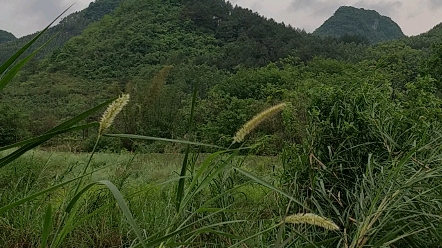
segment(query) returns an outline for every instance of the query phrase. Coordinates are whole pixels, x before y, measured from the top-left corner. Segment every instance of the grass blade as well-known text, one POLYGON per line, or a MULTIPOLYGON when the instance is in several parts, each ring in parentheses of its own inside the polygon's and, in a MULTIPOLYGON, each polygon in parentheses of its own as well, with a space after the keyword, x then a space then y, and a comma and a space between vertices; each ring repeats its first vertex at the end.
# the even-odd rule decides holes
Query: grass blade
POLYGON ((285 192, 273 186, 269 183, 250 173, 237 167, 234 167, 235 171, 236 170, 245 176, 262 185, 279 193, 285 196, 302 207, 310 211, 312 210, 303 204, 296 199, 285 192))
POLYGON ((149 140, 156 141, 160 141, 176 143, 191 145, 208 147, 220 149, 226 149, 226 148, 214 145, 196 142, 193 142, 184 140, 180 140, 163 138, 154 137, 138 135, 130 134, 105 134, 102 136, 115 137, 121 138, 136 139, 149 140))
MULTIPOLYGON (((1 159, 0 160, 0 169, 13 161, 28 151, 34 148, 55 136, 49 134, 54 132, 61 131, 59 134, 67 132, 67 131, 63 132, 62 129, 67 129, 76 124, 90 115, 96 112, 102 108, 106 106, 116 99, 112 99, 107 101, 76 116, 62 123, 45 133, 49 135, 49 137, 38 139, 35 142, 29 143, 25 145, 16 151, 1 159)), ((95 123, 90 125, 96 125, 95 123)))
POLYGON ((41 46, 25 58, 19 62, 3 75, 0 79, 0 90, 1 90, 11 81, 24 65, 30 61, 39 51, 53 40, 58 34, 58 33, 52 37, 46 42, 41 46))
MULTIPOLYGON (((186 148, 185 155, 183 161, 181 170, 180 175, 180 179, 178 183, 177 189, 176 200, 176 208, 177 212, 179 211, 182 199, 183 199, 185 182, 185 177, 187 169, 188 161, 191 146, 189 143, 186 148)), ((188 128, 188 133, 191 133, 193 124, 194 113, 196 100, 197 88, 198 88, 196 83, 193 88, 192 100, 191 107, 191 111, 189 119, 188 128)))
POLYGON ((43 229, 41 237, 41 247, 44 248, 46 247, 48 238, 51 231, 52 221, 52 206, 53 205, 49 204, 46 210, 44 221, 43 229))
POLYGON ((0 151, 8 150, 9 149, 26 145, 30 143, 38 142, 39 141, 43 139, 49 140, 51 138, 59 134, 75 131, 89 128, 94 127, 98 127, 100 123, 96 122, 93 122, 95 123, 91 123, 66 129, 59 130, 54 132, 48 133, 26 140, 10 145, 6 146, 0 148, 0 151))
MULTIPOLYGON (((143 247, 147 247, 143 237, 128 207, 125 202, 124 198, 121 193, 115 185, 109 181, 105 180, 94 182, 87 185, 76 194, 71 200, 66 208, 66 212, 70 213, 82 195, 86 192, 93 186, 99 184, 105 185, 109 189, 113 195, 123 213, 137 237, 140 241, 140 243, 143 247)), ((61 244, 62 241, 66 236, 73 228, 73 224, 71 225, 66 225, 63 229, 62 234, 57 243, 61 244)), ((72 216, 69 217, 72 218, 72 216)))
POLYGON ((136 224, 134 219, 127 205, 126 204, 124 199, 121 193, 114 184, 109 181, 105 180, 103 180, 98 182, 106 186, 107 186, 112 193, 117 202, 117 203, 128 221, 143 247, 147 247, 146 243, 145 243, 142 235, 136 224))
POLYGON ((37 197, 61 187, 79 179, 85 176, 81 176, 56 185, 48 188, 44 190, 38 192, 14 202, 2 207, 0 207, 0 215, 1 215, 6 211, 13 208, 18 206, 24 203, 34 199, 37 197))

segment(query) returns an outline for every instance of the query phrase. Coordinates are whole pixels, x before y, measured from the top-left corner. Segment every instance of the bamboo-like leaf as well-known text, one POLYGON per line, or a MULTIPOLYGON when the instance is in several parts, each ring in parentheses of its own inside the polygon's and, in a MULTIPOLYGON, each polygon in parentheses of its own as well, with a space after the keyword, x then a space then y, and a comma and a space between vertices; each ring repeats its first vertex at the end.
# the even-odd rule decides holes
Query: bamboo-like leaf
POLYGON ((111 103, 118 98, 113 98, 98 105, 74 117, 58 125, 47 132, 47 133, 56 131, 68 128, 76 124, 87 117, 93 114, 99 110, 107 106, 111 103))
POLYGON ((98 182, 106 186, 107 186, 112 193, 117 202, 117 203, 128 221, 143 247, 147 247, 146 243, 145 243, 142 235, 136 224, 130 211, 124 200, 124 199, 121 193, 114 184, 109 181, 105 180, 103 180, 98 182))
POLYGON ((52 37, 40 47, 34 51, 29 55, 25 58, 19 62, 4 74, 0 79, 0 91, 11 81, 24 65, 30 61, 39 51, 53 40, 58 34, 58 33, 52 37))

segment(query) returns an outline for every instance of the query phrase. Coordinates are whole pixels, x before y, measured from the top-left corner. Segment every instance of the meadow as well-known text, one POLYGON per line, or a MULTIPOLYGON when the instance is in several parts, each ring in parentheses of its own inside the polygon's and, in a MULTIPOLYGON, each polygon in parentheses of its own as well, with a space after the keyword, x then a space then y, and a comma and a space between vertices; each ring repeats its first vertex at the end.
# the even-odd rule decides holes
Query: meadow
MULTIPOLYGON (((96 153, 90 166, 98 171, 87 178, 87 182, 109 179, 115 183, 124 195, 133 213, 145 234, 153 234, 167 228, 174 214, 173 194, 175 190, 173 184, 179 176, 179 172, 184 154, 136 154, 127 152, 119 154, 113 153, 96 153)), ((3 170, 0 179, 2 205, 10 201, 21 198, 44 189, 50 186, 81 173, 81 169, 87 162, 90 154, 78 154, 37 149, 29 152, 10 165, 7 170, 3 170)), ((96 188, 87 194, 78 213, 78 217, 98 211, 94 217, 75 223, 75 228, 61 247, 118 247, 129 246, 134 236, 124 230, 128 228, 110 193, 103 188, 96 188)), ((51 203, 55 210, 54 225, 63 212, 57 207, 62 205, 70 193, 69 187, 63 187, 42 198, 27 203, 5 214, 1 219, 0 230, 0 247, 39 247, 45 217, 42 211, 51 203)), ((235 204, 240 212, 234 214, 246 220, 260 217, 261 224, 275 222, 273 212, 278 206, 275 202, 275 195, 264 186, 250 184, 239 189, 235 197, 235 204)), ((280 160, 276 157, 260 157, 253 156, 238 158, 245 169, 254 171, 276 183, 277 179, 274 169, 280 166, 280 160)), ((242 234, 252 235, 259 229, 258 223, 242 224, 230 227, 242 234)), ((196 167, 209 155, 204 154, 197 157, 196 167)), ((260 243, 260 239, 266 239, 265 235, 255 237, 254 246, 260 243)), ((209 245, 213 241, 206 240, 204 245, 209 245)))

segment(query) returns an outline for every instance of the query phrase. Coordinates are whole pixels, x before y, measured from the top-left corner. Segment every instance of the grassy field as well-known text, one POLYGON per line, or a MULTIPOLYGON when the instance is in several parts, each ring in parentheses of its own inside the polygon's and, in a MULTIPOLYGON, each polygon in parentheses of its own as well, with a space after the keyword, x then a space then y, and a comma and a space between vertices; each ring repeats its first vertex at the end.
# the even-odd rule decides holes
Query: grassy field
MULTIPOLYGON (((138 224, 148 237, 169 228, 175 224, 174 193, 176 189, 176 183, 184 154, 168 154, 96 153, 91 163, 91 168, 97 170, 87 181, 109 180, 117 186, 124 196, 138 224)), ((3 170, 0 176, 1 199, 2 205, 27 196, 33 193, 78 175, 89 159, 89 154, 32 150, 3 170)), ((129 246, 131 241, 135 238, 108 190, 102 187, 96 187, 82 197, 72 232, 67 237, 62 247, 114 247, 129 246), (88 214, 93 216, 82 221, 88 214)), ((69 185, 35 200, 24 204, 7 212, 0 220, 0 247, 39 247, 44 220, 44 209, 51 204, 58 217, 54 218, 54 226, 60 221, 64 206, 72 193, 72 189, 69 185)), ((227 197, 232 211, 228 212, 225 217, 231 219, 240 219, 247 222, 229 226, 230 230, 225 230, 242 236, 253 235, 278 220, 274 219, 278 210, 277 195, 266 188, 255 184, 247 184, 227 197)), ((241 163, 243 168, 277 184, 276 175, 280 166, 279 157, 237 157, 233 163, 241 163)), ((228 243, 232 241, 200 235, 198 240, 192 241, 210 246, 211 242, 228 243)), ((215 194, 214 186, 198 196, 202 199, 193 201, 192 205, 203 204, 207 194, 215 194)), ((245 179, 239 176, 224 174, 226 182, 230 182, 232 186, 245 179)), ((267 239, 267 235, 259 235, 251 241, 253 247, 259 244, 266 247, 263 239, 267 239)), ((194 156, 196 168, 204 160, 207 155, 194 156)), ((229 189, 228 183, 221 186, 229 189)), ((222 202, 213 205, 222 206, 222 202)), ((222 183, 223 177, 218 182, 222 183)))

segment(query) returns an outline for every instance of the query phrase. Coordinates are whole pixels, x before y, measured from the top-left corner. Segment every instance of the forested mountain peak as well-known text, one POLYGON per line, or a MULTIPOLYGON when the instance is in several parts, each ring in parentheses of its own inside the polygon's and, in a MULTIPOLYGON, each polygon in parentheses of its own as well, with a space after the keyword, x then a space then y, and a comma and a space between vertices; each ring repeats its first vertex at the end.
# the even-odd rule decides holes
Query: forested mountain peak
POLYGON ((337 38, 353 38, 361 40, 365 40, 371 43, 376 43, 405 37, 399 25, 389 18, 390 17, 380 15, 377 11, 360 8, 357 8, 349 6, 342 6, 337 9, 337 11, 317 29, 314 32, 315 35, 323 36, 329 36, 337 38))
POLYGON ((16 40, 17 39, 12 33, 2 30, 0 30, 0 43, 3 43, 16 40))

